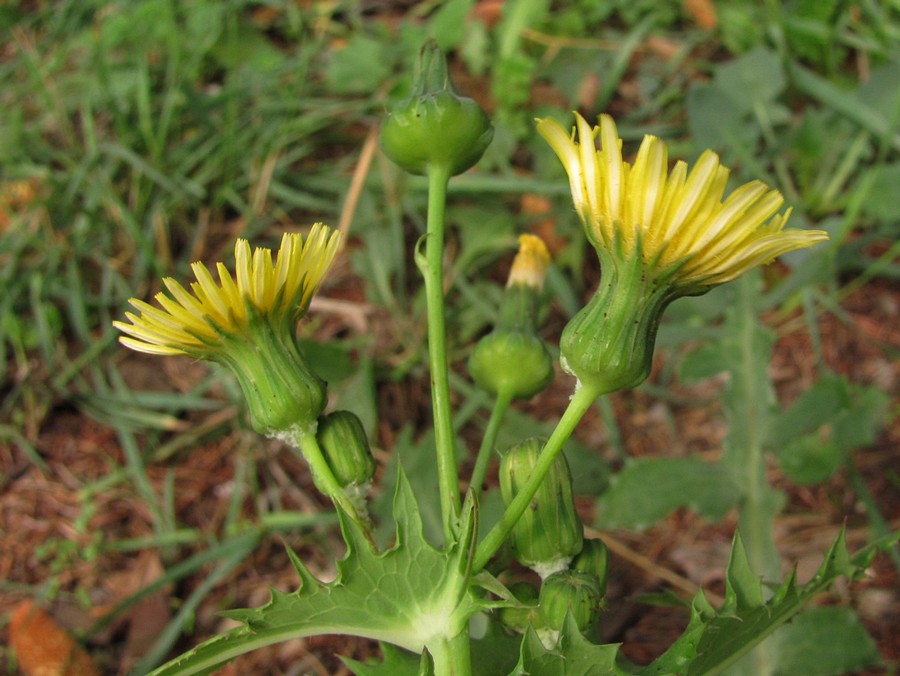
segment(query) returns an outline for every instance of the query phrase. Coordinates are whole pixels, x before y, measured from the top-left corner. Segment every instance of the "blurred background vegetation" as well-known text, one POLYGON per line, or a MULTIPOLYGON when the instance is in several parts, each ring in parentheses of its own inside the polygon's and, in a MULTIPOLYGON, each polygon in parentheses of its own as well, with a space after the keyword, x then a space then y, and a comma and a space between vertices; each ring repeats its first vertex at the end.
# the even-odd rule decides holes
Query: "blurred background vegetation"
MULTIPOLYGON (((737 184, 757 177, 784 191, 793 226, 827 229, 828 245, 794 253, 753 280, 748 302, 764 328, 753 366, 764 374, 753 410, 715 374, 729 372, 727 315, 743 286, 675 303, 660 334, 660 359, 647 385, 603 400, 577 438, 580 492, 597 495, 629 456, 713 457, 728 440, 722 422, 742 419, 766 431, 775 482, 784 492, 778 536, 787 559, 824 550, 818 529, 846 522, 858 528, 858 544, 898 527, 897 412, 900 293, 900 5, 894 0, 605 0, 293 1, 207 0, 8 0, 0 4, 0 302, 0 500, 0 613, 27 597, 55 603, 56 616, 91 647, 104 671, 147 668, 219 626, 216 611, 265 601, 265 585, 292 586, 282 540, 327 571, 338 552, 332 512, 316 497, 304 467, 279 448, 252 435, 242 415, 238 390, 223 372, 183 359, 152 359, 120 349, 112 324, 132 296, 149 299, 165 275, 186 281, 192 260, 230 262, 235 237, 273 247, 283 233, 323 221, 348 233, 344 251, 300 332, 306 349, 330 384, 332 404, 359 413, 385 465, 400 457, 427 492, 430 478, 428 383, 422 289, 409 255, 424 222, 424 182, 402 174, 376 150, 377 125, 387 106, 407 92, 415 54, 428 37, 450 53, 457 87, 491 112, 496 138, 478 168, 451 182, 448 295, 458 434, 471 447, 491 402, 467 382, 463 365, 472 341, 491 326, 517 233, 531 231, 546 238, 555 258, 548 285, 547 337, 551 342, 594 287, 600 272, 581 235, 561 166, 533 129, 534 117, 613 113, 629 153, 647 132, 667 139, 673 156, 692 160, 708 146, 719 152, 737 184), (153 619, 151 636, 134 637, 137 608, 153 619)), ((678 539, 725 518, 732 504, 720 476, 694 463, 657 470, 674 488, 657 499, 618 484, 602 498, 594 522, 605 528, 647 529, 667 518, 666 546, 656 551, 640 538, 627 543, 671 568, 678 539)), ((900 619, 896 589, 898 556, 886 557, 858 616, 879 647, 825 674, 900 659, 889 638, 900 619)), ((560 373, 553 387, 513 414, 507 440, 545 432, 564 405, 571 383, 560 373)), ((271 664, 308 660, 325 674, 343 668, 329 656, 345 644, 314 644, 266 655, 271 664)), ((387 512, 391 474, 386 471, 380 511, 387 512)), ((681 572, 696 583, 704 579, 682 561, 681 572)), ((627 638, 625 620, 609 636, 627 638)), ((670 639, 648 639, 650 653, 670 639)))

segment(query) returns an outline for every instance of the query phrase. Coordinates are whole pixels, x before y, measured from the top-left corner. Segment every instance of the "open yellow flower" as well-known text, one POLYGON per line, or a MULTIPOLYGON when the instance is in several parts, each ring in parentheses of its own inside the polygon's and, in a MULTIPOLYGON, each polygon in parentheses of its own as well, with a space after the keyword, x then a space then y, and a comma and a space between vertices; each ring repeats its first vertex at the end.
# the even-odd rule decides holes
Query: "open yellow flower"
POLYGON ((316 223, 304 241, 300 233, 285 233, 275 261, 269 248, 256 248, 252 254, 248 241, 240 238, 235 245, 235 277, 222 262, 216 264, 219 285, 203 263, 196 262, 191 265, 197 281, 190 284, 190 293, 172 277, 162 279, 170 295, 160 292, 155 297, 161 309, 133 297, 129 302, 140 312, 140 317, 126 311, 130 324, 118 321, 112 323, 126 335, 120 338, 121 343, 135 350, 155 354, 186 354, 210 360, 224 347, 223 336, 244 333, 251 322, 263 317, 270 323, 287 325, 292 332, 297 322, 306 312, 311 299, 331 264, 339 245, 340 233, 316 223))
POLYGON ((169 294, 161 292, 155 296, 160 308, 132 297, 130 304, 140 311, 140 316, 126 311, 128 322, 116 321, 113 325, 126 335, 120 338, 121 343, 135 350, 152 354, 171 355, 183 354, 224 364, 235 374, 247 399, 254 427, 268 436, 280 435, 298 425, 312 427, 325 404, 325 384, 310 370, 298 348, 295 335, 297 321, 306 313, 313 295, 320 285, 337 252, 340 233, 316 223, 305 239, 297 233, 285 234, 274 261, 270 248, 256 248, 252 253, 247 240, 238 240, 235 246, 235 272, 234 277, 223 263, 217 263, 218 285, 204 263, 191 265, 197 281, 190 284, 190 291, 170 277, 163 280, 169 294))
POLYGON ((569 176, 574 203, 594 246, 613 250, 618 238, 626 255, 638 248, 648 269, 661 272, 677 270, 671 282, 684 287, 708 287, 734 279, 748 269, 763 264, 788 251, 809 246, 828 238, 826 232, 818 230, 783 229, 791 210, 775 215, 784 202, 781 193, 756 180, 745 184, 723 199, 730 171, 710 149, 703 153, 689 172, 686 162, 678 161, 669 173, 667 145, 657 137, 646 134, 632 166, 622 158, 622 143, 612 117, 601 114, 599 126, 592 127, 576 113, 577 140, 553 119, 538 120, 537 128, 561 160, 569 176), (595 136, 600 137, 600 149, 595 147, 595 136))
POLYGON ((560 343, 562 367, 597 394, 638 385, 649 373, 658 324, 665 306, 680 296, 700 294, 784 253, 828 239, 825 231, 784 229, 790 210, 777 214, 783 203, 782 195, 759 181, 751 181, 725 196, 729 172, 713 151, 704 151, 691 171, 681 160, 669 172, 667 145, 655 136, 645 136, 633 164, 623 161, 621 140, 612 117, 601 114, 599 127, 592 127, 576 114, 576 131, 570 135, 557 121, 539 119, 537 129, 557 154, 568 173, 574 204, 601 262, 602 282, 591 300, 565 327, 560 343))

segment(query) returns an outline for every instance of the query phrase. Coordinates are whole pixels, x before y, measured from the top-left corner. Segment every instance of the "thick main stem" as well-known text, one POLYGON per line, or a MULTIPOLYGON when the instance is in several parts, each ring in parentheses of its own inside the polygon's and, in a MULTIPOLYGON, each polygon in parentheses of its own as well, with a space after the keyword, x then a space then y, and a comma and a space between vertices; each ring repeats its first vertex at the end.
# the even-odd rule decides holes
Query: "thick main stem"
MULTIPOLYGON (((778 509, 772 505, 778 498, 768 481, 763 439, 763 429, 760 425, 746 424, 735 448, 740 455, 732 459, 733 467, 738 468, 738 477, 744 494, 738 515, 738 525, 754 572, 770 582, 778 580, 780 573, 780 561, 773 535, 773 518, 778 509)), ((754 304, 755 288, 752 275, 739 279, 736 310, 740 315, 740 350, 738 368, 742 374, 735 381, 743 389, 738 398, 747 407, 744 413, 752 421, 766 420, 765 408, 769 405, 770 392, 767 378, 758 376, 757 370, 761 361, 767 361, 770 355, 767 350, 762 355, 765 359, 760 358, 758 342, 755 338, 757 316, 754 304)))
POLYGON ((434 664, 434 676, 470 676, 472 672, 470 641, 469 633, 467 629, 451 639, 436 641, 428 645, 434 664))
POLYGON ((529 479, 507 507, 500 520, 486 536, 477 548, 473 563, 473 574, 482 570, 491 558, 498 550, 528 506, 557 456, 581 419, 591 405, 604 391, 598 387, 581 386, 574 393, 565 412, 545 445, 529 479))
POLYGON ((446 341, 443 262, 444 248, 444 215, 446 203, 446 191, 450 176, 447 168, 432 165, 428 172, 429 185, 428 196, 427 232, 425 243, 425 264, 419 266, 424 276, 427 308, 429 360, 431 379, 431 389, 442 521, 446 546, 450 547, 455 540, 456 524, 460 508, 457 461, 453 436, 446 341))
MULTIPOLYGON (((769 379, 759 373, 760 364, 768 361, 770 354, 768 350, 760 346, 754 297, 756 290, 754 276, 748 275, 738 280, 736 317, 739 350, 734 368, 735 401, 741 402, 741 422, 731 420, 733 441, 727 458, 741 487, 742 498, 738 513, 738 525, 751 567, 763 580, 774 582, 780 577, 780 561, 773 535, 773 519, 778 510, 779 495, 768 482, 763 435, 764 426, 758 423, 767 419, 766 409, 771 397, 769 379)), ((778 638, 776 634, 754 649, 749 658, 753 672, 764 676, 773 673, 778 638)))

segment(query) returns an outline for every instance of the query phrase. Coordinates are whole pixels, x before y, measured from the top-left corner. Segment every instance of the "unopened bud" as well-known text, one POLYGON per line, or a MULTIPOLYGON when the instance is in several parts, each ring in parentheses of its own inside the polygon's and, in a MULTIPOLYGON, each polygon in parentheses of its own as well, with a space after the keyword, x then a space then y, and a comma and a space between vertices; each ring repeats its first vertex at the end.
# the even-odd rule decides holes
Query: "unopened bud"
POLYGON ((521 582, 511 586, 510 590, 522 605, 517 607, 505 607, 500 610, 499 617, 502 624, 516 633, 524 634, 529 625, 533 626, 539 623, 538 598, 537 590, 530 584, 526 582, 521 582))
MULTIPOLYGON (((583 526, 575 509, 571 475, 564 455, 560 452, 544 477, 530 504, 517 522, 510 535, 511 544, 517 560, 536 571, 543 578, 565 568, 574 556, 580 552, 583 544, 583 526)), ((530 477, 540 455, 542 444, 538 439, 528 439, 513 447, 503 456, 500 468, 501 493, 505 504, 509 505, 530 477)))
POLYGON ((609 552, 607 546, 599 539, 584 539, 582 551, 571 562, 570 568, 593 576, 598 580, 601 596, 605 595, 607 583, 609 564, 609 552))
POLYGON ((435 42, 429 42, 422 49, 413 86, 412 96, 393 107, 382 125, 380 139, 381 147, 392 160, 405 170, 414 174, 427 174, 431 168, 445 168, 452 177, 477 164, 493 137, 493 129, 487 115, 473 99, 461 96, 456 92, 450 80, 446 58, 435 42))
POLYGON ((376 467, 362 424, 356 415, 348 411, 336 411, 318 419, 317 439, 325 458, 339 485, 345 488, 352 485, 362 486, 370 482, 374 475, 376 467))
POLYGON ((565 570, 554 574, 543 580, 539 598, 539 612, 546 628, 557 633, 562 630, 567 612, 571 615, 580 631, 584 633, 597 622, 603 596, 595 576, 575 570, 565 570))
POLYGON ((495 329, 476 344, 468 364, 470 373, 477 384, 492 394, 503 394, 512 398, 529 398, 547 386, 553 376, 552 359, 546 347, 537 335, 538 312, 541 292, 550 260, 549 253, 541 239, 530 234, 519 237, 520 249, 513 263, 504 295, 503 306, 495 329))

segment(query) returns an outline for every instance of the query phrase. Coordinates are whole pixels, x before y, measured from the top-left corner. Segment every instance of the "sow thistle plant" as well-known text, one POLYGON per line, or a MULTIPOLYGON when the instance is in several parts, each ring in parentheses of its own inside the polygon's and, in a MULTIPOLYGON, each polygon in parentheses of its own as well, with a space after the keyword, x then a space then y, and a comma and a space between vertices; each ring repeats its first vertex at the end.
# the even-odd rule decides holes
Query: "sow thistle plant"
POLYGON ((560 342, 561 366, 576 378, 570 403, 547 440, 524 439, 503 453, 498 473, 505 510, 490 531, 480 533, 479 500, 503 415, 512 400, 532 397, 549 383, 553 372, 550 352, 539 336, 539 304, 550 256, 540 239, 523 234, 494 330, 475 345, 468 364, 473 380, 497 399, 462 497, 450 403, 443 288, 444 212, 448 180, 476 163, 491 140, 491 123, 476 103, 453 90, 442 53, 430 44, 424 48, 412 96, 395 107, 383 123, 381 141, 384 152, 404 170, 427 176, 429 189, 427 229, 414 254, 425 283, 437 472, 443 543, 437 547, 424 540, 418 501, 401 469, 394 499, 395 541, 387 550, 375 545, 365 500, 376 468, 362 427, 352 411, 326 412, 326 385, 311 371, 294 334, 339 247, 339 234, 318 223, 306 234, 285 234, 277 253, 237 241, 234 274, 219 262, 216 280, 203 264, 193 264, 196 280, 187 288, 168 278, 154 305, 132 299, 136 312, 117 324, 125 346, 151 354, 180 355, 217 362, 230 369, 240 384, 255 430, 293 445, 308 462, 317 487, 335 503, 347 548, 333 582, 320 582, 292 551, 288 551, 301 583, 294 593, 274 592, 265 607, 228 613, 240 626, 210 640, 156 670, 158 674, 206 673, 240 654, 271 643, 318 634, 348 634, 382 641, 383 660, 369 665, 345 660, 357 674, 528 674, 707 673, 724 668, 761 641, 839 575, 859 576, 873 552, 851 558, 839 536, 814 579, 802 586, 790 575, 767 601, 737 535, 728 567, 724 606, 716 609, 698 592, 685 633, 654 663, 639 668, 618 655, 618 646, 594 644, 594 629, 604 603, 609 554, 601 540, 586 538, 574 505, 571 475, 562 448, 588 408, 602 394, 640 384, 648 374, 661 313, 673 299, 704 292, 786 252, 825 240, 825 232, 786 229, 781 194, 756 181, 725 195, 729 172, 709 150, 690 168, 680 161, 670 170, 665 142, 646 136, 633 163, 626 162, 613 118, 603 114, 595 128, 578 115, 572 135, 554 120, 539 120, 537 128, 559 157, 569 176, 575 207, 600 261, 603 276, 593 298, 566 326, 560 342), (510 556, 538 573, 540 584, 524 583, 507 569, 510 556))

